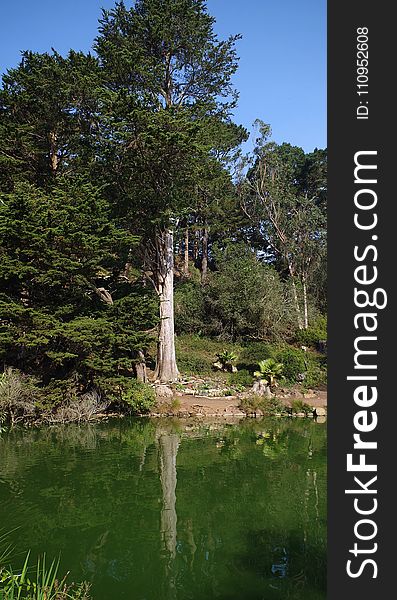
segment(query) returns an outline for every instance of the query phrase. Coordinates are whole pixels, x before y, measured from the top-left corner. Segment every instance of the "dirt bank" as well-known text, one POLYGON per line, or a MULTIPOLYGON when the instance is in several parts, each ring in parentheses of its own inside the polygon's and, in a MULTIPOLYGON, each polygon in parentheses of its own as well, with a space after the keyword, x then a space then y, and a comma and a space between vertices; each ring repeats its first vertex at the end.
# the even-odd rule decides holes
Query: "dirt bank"
MULTIPOLYGON (((246 417, 245 413, 238 408, 241 401, 241 396, 234 396, 212 397, 179 393, 178 392, 170 399, 160 401, 157 408, 152 413, 153 416, 163 416, 164 414, 182 417, 195 416, 230 417, 246 417)), ((314 408, 319 409, 318 413, 323 414, 327 406, 327 392, 322 390, 315 390, 304 394, 296 390, 289 391, 276 396, 285 406, 290 407, 293 400, 301 400, 314 408)))

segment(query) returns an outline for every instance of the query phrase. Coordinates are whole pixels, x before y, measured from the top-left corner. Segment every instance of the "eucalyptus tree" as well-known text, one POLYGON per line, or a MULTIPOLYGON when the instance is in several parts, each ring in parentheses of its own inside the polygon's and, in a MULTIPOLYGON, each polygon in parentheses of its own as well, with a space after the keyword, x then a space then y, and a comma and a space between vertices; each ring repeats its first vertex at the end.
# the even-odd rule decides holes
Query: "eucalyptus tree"
POLYGON ((298 328, 307 329, 309 322, 308 299, 308 286, 311 278, 326 253, 326 166, 325 151, 317 151, 307 155, 302 148, 292 146, 286 143, 280 145, 270 140, 271 131, 268 125, 258 121, 260 133, 254 153, 254 162, 241 187, 243 210, 257 221, 256 237, 265 253, 287 270, 291 283, 298 328))
POLYGON ((131 213, 144 241, 145 273, 152 281, 160 300, 160 319, 157 354, 156 378, 162 381, 173 381, 179 376, 175 357, 173 291, 174 263, 174 231, 181 217, 191 205, 202 163, 206 160, 211 151, 212 144, 206 133, 209 124, 227 122, 237 99, 230 80, 237 67, 235 43, 239 36, 233 36, 221 41, 214 32, 214 18, 208 14, 205 0, 137 0, 129 9, 124 2, 118 2, 112 10, 103 12, 95 48, 107 80, 107 104, 109 108, 107 121, 109 153, 113 155, 114 173, 116 182, 115 191, 121 201, 130 205, 131 213))

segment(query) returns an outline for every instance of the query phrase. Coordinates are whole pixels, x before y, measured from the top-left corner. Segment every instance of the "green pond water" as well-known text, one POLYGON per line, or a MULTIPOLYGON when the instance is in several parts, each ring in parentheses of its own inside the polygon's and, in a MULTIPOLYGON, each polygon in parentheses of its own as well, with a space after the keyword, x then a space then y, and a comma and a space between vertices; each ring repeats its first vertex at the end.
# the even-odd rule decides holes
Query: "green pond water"
POLYGON ((32 563, 44 550, 49 558, 61 555, 60 572, 70 571, 70 581, 89 580, 94 600, 223 600, 324 599, 326 582, 326 425, 301 419, 247 420, 239 424, 184 422, 140 419, 5 432, 0 435, 0 530, 18 529, 10 534, 15 547, 13 563, 18 566, 29 548, 32 552, 32 563))

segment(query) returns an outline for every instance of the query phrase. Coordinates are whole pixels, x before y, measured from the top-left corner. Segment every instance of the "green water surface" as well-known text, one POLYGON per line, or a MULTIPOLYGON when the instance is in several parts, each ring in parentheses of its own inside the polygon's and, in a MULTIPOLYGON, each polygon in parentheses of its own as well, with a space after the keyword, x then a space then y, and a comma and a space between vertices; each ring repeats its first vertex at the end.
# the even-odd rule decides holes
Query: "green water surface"
POLYGON ((61 556, 60 572, 70 571, 69 580, 90 580, 94 600, 264 600, 285 599, 316 600, 325 598, 326 546, 326 425, 302 419, 248 420, 239 425, 139 419, 114 421, 92 425, 77 425, 5 432, 0 435, 0 530, 9 530, 18 526, 11 536, 15 546, 13 563, 18 564, 28 549, 32 549, 32 563, 44 550, 49 557, 61 556))

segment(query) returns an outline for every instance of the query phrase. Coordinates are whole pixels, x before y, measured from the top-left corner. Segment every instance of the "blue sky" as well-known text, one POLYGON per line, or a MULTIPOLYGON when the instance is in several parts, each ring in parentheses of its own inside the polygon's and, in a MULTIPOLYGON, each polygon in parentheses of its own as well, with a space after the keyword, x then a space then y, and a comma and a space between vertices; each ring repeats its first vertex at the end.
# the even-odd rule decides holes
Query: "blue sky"
MULTIPOLYGON (((217 18, 216 31, 221 37, 240 32, 243 36, 237 47, 240 58, 239 70, 235 77, 235 83, 240 93, 239 105, 234 119, 252 131, 252 123, 258 117, 272 126, 273 138, 278 142, 286 141, 302 147, 307 151, 326 146, 326 0, 208 0, 209 12, 217 18)), ((2 73, 19 62, 19 51, 26 49, 43 52, 53 47, 63 54, 70 49, 88 51, 96 34, 97 22, 101 7, 108 8, 113 6, 113 0, 5 0, 1 10, 0 41, 0 69, 2 73)))

